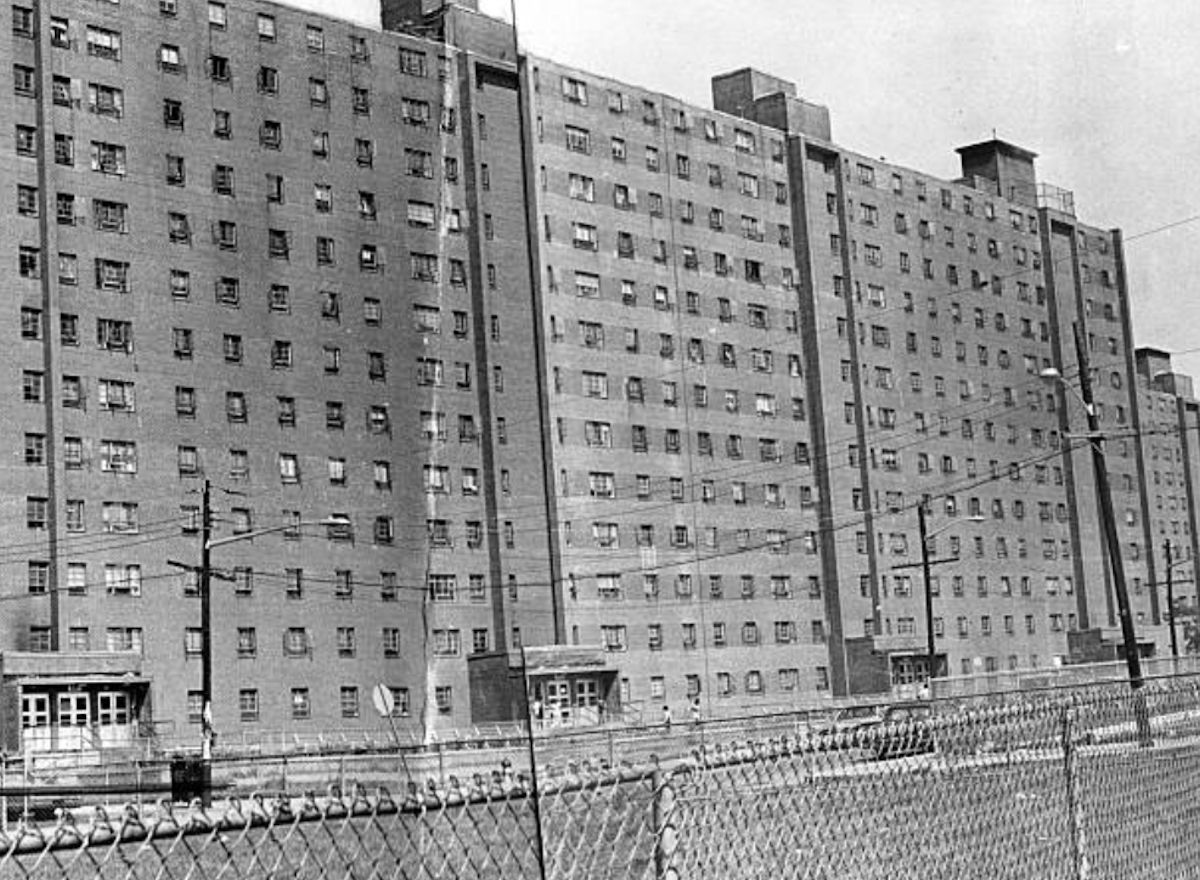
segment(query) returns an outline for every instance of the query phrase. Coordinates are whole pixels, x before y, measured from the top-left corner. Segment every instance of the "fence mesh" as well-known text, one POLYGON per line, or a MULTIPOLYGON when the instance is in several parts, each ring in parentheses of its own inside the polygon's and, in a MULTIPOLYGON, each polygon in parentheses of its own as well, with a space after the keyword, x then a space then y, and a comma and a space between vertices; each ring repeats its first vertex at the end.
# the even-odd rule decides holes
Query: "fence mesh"
POLYGON ((0 876, 28 878, 429 878, 761 878, 998 878, 1071 878, 1077 880, 1190 877, 1200 875, 1200 800, 1200 677, 1154 679, 1138 694, 1114 683, 1062 689, 654 727, 535 732, 533 743, 505 741, 423 755, 376 753, 217 762, 215 805, 158 803, 60 808, 54 821, 13 820, 0 835, 0 876))

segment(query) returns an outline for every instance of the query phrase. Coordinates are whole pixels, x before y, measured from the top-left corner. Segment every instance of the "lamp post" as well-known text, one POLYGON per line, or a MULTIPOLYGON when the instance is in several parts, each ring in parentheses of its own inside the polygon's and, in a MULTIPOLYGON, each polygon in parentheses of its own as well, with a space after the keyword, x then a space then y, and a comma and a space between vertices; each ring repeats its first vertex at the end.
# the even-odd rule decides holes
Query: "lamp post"
POLYGON ((1134 708, 1140 743, 1145 746, 1152 743, 1149 721, 1143 689, 1144 682, 1114 516, 1105 455, 1101 444, 1103 437, 1100 429, 1097 409, 1093 399, 1088 358, 1080 327, 1077 322, 1073 327, 1079 374, 1079 391, 1067 382, 1058 369, 1052 367, 1041 370, 1040 377, 1055 382, 1072 393, 1081 403, 1086 414, 1088 431, 1086 435, 1091 451, 1104 542, 1107 547, 1121 627, 1130 687, 1134 695, 1134 708))

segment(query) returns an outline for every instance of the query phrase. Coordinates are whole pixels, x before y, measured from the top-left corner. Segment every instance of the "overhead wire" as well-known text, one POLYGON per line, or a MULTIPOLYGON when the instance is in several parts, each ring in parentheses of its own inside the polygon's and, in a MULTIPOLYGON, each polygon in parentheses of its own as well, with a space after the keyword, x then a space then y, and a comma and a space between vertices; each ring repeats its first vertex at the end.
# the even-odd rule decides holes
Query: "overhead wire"
MULTIPOLYGON (((935 494, 921 495, 917 501, 908 503, 892 515, 914 510, 918 504, 988 484, 1010 479, 1010 474, 1006 471, 998 474, 966 479, 935 494)), ((694 560, 690 558, 656 564, 648 567, 641 564, 627 568, 609 567, 605 571, 620 576, 641 573, 660 573, 694 565, 694 560)), ((744 547, 736 547, 701 555, 698 562, 703 563, 771 549, 778 545, 770 541, 759 541, 744 547)), ((352 576, 349 582, 353 587, 367 586, 426 594, 430 589, 428 584, 406 584, 398 582, 370 581, 354 580, 352 576)), ((1047 451, 1023 461, 1021 468, 1060 456, 1071 449, 1085 447, 1090 440, 1068 440, 1069 448, 1047 451)), ((860 527, 863 518, 853 511, 841 521, 826 527, 825 531, 835 533, 860 527)), ((304 583, 343 586, 347 583, 338 577, 320 577, 301 570, 304 583)), ((261 578, 291 581, 289 574, 249 568, 250 576, 255 580, 261 578)), ((131 536, 123 545, 127 546, 164 540, 172 535, 131 536)), ((518 590, 525 591, 532 587, 548 588, 559 585, 548 581, 522 580, 518 584, 518 590)), ((177 571, 164 574, 142 574, 142 581, 146 582, 180 576, 177 571)), ((803 535, 788 535, 784 540, 785 546, 804 539, 803 535)), ((26 594, 0 597, 6 600, 27 599, 26 594)), ((1176 433, 1168 429, 1156 429, 1152 432, 1157 435, 1176 433)), ((970 565, 973 560, 964 556, 961 564, 970 565)), ((1200 424, 1182 429, 1188 431, 1200 429, 1200 424)), ((66 587, 59 587, 59 592, 66 592, 66 587)))

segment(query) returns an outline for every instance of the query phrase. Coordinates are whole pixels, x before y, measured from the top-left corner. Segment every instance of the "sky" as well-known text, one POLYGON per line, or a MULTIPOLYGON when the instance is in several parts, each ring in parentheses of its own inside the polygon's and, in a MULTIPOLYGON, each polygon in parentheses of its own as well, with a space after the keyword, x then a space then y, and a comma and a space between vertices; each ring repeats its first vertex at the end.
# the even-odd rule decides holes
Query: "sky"
MULTIPOLYGON (((711 107, 710 76, 749 65, 797 83, 800 96, 830 107, 835 143, 947 179, 960 175, 956 147, 996 136, 1038 153, 1038 179, 1073 191, 1080 220, 1104 228, 1119 227, 1125 235, 1135 342, 1175 352, 1174 369, 1200 378, 1200 222, 1200 163, 1191 168, 1200 132, 1200 3, 1190 0, 766 0, 716 3, 712 0, 515 0, 521 45, 533 53, 711 107)), ((378 27, 377 0, 292 0, 297 5, 378 27)), ((481 0, 482 11, 509 19, 509 0, 481 0)))

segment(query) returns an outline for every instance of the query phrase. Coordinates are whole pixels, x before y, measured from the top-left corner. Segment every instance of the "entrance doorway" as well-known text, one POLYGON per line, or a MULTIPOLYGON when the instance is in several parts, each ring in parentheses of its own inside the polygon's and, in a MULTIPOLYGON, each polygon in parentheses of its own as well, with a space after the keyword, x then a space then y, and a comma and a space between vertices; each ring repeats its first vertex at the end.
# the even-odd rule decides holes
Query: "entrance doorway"
POLYGON ((106 748, 128 746, 132 740, 132 731, 129 694, 125 692, 108 692, 102 691, 97 694, 97 715, 100 746, 106 748))
POLYGON ((89 746, 89 728, 91 720, 88 694, 83 692, 58 693, 57 701, 58 723, 58 750, 80 750, 89 746))

